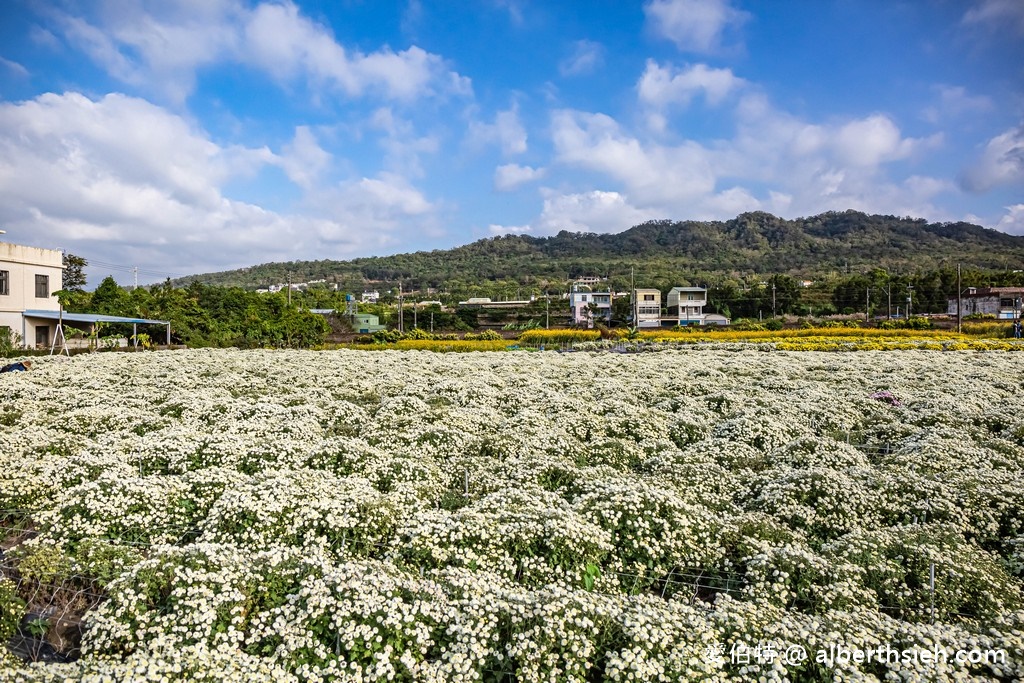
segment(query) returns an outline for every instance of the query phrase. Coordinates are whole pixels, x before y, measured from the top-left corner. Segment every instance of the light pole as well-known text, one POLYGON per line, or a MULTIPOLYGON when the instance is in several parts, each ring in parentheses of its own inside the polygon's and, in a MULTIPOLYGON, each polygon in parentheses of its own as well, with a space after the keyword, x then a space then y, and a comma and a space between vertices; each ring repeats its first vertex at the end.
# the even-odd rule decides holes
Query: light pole
POLYGON ((876 267, 876 270, 884 271, 886 278, 886 286, 877 285, 877 288, 885 292, 887 296, 887 319, 891 320, 892 316, 891 284, 891 275, 888 270, 884 268, 876 267))

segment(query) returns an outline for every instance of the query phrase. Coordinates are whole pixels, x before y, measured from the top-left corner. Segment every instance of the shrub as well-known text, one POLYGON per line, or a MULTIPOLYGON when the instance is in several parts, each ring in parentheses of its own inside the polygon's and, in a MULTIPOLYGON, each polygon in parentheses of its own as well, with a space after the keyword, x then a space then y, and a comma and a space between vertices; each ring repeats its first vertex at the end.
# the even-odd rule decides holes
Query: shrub
POLYGON ((6 642, 16 633, 25 608, 25 602, 17 595, 17 586, 12 580, 0 577, 0 651, 4 650, 6 642))

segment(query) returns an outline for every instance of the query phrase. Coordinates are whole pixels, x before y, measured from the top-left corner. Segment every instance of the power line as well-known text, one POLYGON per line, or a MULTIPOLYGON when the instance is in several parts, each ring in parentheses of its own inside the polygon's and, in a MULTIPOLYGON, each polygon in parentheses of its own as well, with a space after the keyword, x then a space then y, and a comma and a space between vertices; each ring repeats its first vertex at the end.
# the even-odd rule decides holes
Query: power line
POLYGON ((96 260, 87 259, 88 266, 97 266, 106 269, 128 273, 137 273, 145 275, 150 275, 162 277, 176 278, 185 277, 179 274, 171 273, 133 266, 128 266, 96 260))

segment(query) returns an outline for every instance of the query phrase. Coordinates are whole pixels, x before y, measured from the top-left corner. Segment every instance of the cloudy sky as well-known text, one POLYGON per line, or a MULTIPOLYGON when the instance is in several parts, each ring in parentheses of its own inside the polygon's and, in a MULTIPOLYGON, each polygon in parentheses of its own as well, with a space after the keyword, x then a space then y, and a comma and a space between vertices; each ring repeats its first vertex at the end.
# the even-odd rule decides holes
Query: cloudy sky
POLYGON ((847 209, 948 221, 963 220, 1024 235, 1024 3, 1020 0, 587 0, 321 0, 3 0, 0 10, 0 225, 7 241, 66 250, 90 259, 90 288, 108 273, 128 284, 137 266, 140 283, 273 261, 337 259, 448 247, 502 233, 549 235, 562 231, 617 232, 649 219, 727 219, 757 209, 789 218, 847 209))

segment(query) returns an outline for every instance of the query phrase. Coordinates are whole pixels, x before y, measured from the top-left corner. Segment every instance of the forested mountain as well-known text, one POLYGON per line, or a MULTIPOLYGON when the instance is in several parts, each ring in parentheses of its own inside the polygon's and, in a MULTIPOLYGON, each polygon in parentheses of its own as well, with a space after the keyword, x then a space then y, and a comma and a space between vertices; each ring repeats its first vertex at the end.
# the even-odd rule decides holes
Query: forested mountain
POLYGON ((787 220, 762 212, 746 213, 726 222, 652 221, 615 234, 598 234, 561 232, 552 237, 506 236, 485 239, 454 249, 337 261, 327 260, 264 264, 238 270, 192 276, 175 282, 180 285, 191 281, 254 288, 271 284, 324 279, 352 292, 373 284, 392 285, 401 280, 405 290, 435 288, 450 291, 468 291, 489 283, 517 284, 532 290, 563 286, 568 279, 584 275, 606 275, 616 283, 628 282, 631 270, 648 287, 778 274, 811 279, 830 273, 858 273, 880 268, 896 273, 917 273, 952 268, 957 262, 974 269, 1010 270, 1024 267, 1024 239, 968 223, 929 223, 925 220, 845 211, 787 220))

